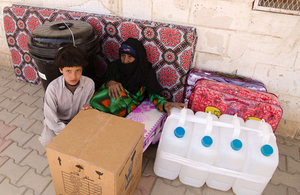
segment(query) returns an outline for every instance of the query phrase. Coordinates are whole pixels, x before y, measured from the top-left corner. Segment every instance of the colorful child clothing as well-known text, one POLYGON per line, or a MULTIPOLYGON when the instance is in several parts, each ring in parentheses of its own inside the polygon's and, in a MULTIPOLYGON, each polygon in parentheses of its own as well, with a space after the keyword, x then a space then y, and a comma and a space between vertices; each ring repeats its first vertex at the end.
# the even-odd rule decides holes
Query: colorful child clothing
MULTIPOLYGON (((98 90, 99 92, 95 94, 91 101, 91 106, 94 108, 104 112, 113 114, 119 116, 125 117, 126 116, 133 110, 145 99, 146 87, 143 86, 138 92, 134 95, 127 91, 126 89, 122 91, 122 95, 116 100, 114 100, 112 96, 111 98, 108 94, 108 90, 105 86, 105 84, 103 84, 98 90)), ((166 99, 156 94, 150 94, 149 97, 150 101, 152 101, 157 109, 163 112, 163 105, 166 101, 166 99)))

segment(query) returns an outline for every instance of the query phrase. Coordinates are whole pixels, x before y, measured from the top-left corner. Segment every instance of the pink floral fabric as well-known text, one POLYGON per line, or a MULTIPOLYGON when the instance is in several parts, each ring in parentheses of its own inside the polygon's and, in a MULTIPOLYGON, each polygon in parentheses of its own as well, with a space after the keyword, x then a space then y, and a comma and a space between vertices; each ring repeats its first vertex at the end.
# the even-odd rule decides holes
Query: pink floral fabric
POLYGON ((42 85, 38 73, 38 69, 35 62, 31 57, 28 50, 27 41, 30 37, 31 32, 37 27, 48 22, 63 20, 81 20, 90 23, 96 32, 100 37, 99 41, 100 49, 97 55, 96 68, 98 78, 101 78, 106 69, 107 65, 119 57, 118 51, 121 43, 130 37, 138 39, 143 43, 146 49, 148 60, 152 63, 158 79, 163 89, 163 96, 170 101, 183 102, 183 93, 185 82, 185 77, 192 64, 197 40, 196 28, 191 27, 154 22, 150 21, 125 18, 114 16, 71 11, 18 5, 13 5, 10 7, 5 7, 3 11, 4 19, 4 26, 8 44, 12 57, 14 69, 18 80, 26 81, 32 83, 42 85))
POLYGON ((209 80, 203 79, 199 79, 196 83, 194 90, 191 95, 189 101, 189 107, 196 112, 198 111, 209 112, 218 116, 225 114, 235 115, 235 114, 245 120, 252 119, 260 120, 263 119, 272 126, 274 133, 282 116, 282 109, 279 101, 277 97, 273 94, 266 92, 262 92, 245 88, 231 84, 225 83, 209 80))
MULTIPOLYGON (((187 76, 185 88, 184 99, 184 103, 188 104, 189 99, 196 82, 200 79, 206 79, 236 85, 250 89, 263 92, 267 92, 267 90, 265 86, 261 81, 248 77, 220 72, 216 71, 207 70, 196 68, 191 68, 187 76)), ((185 59, 184 56, 183 59, 185 59)))
POLYGON ((154 104, 148 99, 146 99, 136 108, 129 114, 125 117, 128 119, 136 121, 145 124, 144 137, 143 151, 145 151, 147 148, 155 138, 163 128, 163 125, 167 117, 167 114, 159 111, 155 108, 154 104))

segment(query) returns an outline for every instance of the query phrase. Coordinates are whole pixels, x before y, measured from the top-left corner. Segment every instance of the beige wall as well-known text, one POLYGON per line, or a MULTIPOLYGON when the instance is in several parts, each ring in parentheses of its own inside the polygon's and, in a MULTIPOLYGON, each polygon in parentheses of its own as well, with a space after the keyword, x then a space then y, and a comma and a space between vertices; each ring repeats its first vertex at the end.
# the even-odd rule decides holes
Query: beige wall
POLYGON ((274 93, 279 96, 283 109, 283 119, 277 131, 287 133, 291 136, 300 136, 300 87, 298 88, 300 84, 300 52, 300 16, 273 13, 257 11, 252 10, 252 6, 253 0, 68 0, 8 0, 0 2, 1 9, 0 52, 1 65, 12 67, 11 63, 10 54, 7 45, 3 28, 3 8, 8 5, 14 4, 18 4, 75 10, 90 12, 112 14, 120 16, 193 26, 197 28, 198 37, 194 66, 231 73, 236 71, 237 74, 252 77, 261 80, 266 84, 268 91, 274 93))

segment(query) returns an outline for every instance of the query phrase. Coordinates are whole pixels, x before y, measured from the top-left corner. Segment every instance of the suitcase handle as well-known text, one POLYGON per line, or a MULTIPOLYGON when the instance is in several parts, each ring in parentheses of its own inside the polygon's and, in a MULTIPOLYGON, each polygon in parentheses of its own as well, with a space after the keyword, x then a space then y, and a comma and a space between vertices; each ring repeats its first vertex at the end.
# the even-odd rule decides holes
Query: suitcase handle
POLYGON ((250 106, 250 104, 242 101, 238 99, 233 98, 231 99, 223 99, 226 101, 232 101, 237 102, 244 105, 249 106, 250 106))

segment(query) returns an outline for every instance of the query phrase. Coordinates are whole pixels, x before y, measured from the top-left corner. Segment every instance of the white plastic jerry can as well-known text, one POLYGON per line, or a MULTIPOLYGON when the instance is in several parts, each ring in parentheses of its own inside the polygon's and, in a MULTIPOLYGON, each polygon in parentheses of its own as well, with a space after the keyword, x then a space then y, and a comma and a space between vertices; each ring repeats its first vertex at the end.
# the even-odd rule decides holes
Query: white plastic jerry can
POLYGON ((243 173, 245 173, 258 176, 262 176, 264 180, 259 182, 260 181, 251 181, 240 179, 236 180, 233 186, 233 190, 235 194, 242 195, 260 195, 263 191, 271 178, 277 167, 279 162, 279 158, 278 149, 276 142, 276 137, 275 137, 271 127, 269 124, 263 121, 252 120, 248 120, 246 123, 246 127, 259 130, 262 132, 258 133, 253 131, 247 131, 248 137, 248 145, 249 143, 248 152, 248 157, 246 162, 242 170, 243 173))
MULTIPOLYGON (((200 112, 200 111, 195 114, 196 118, 198 118, 206 121, 206 124, 200 123, 195 122, 191 141, 189 149, 186 158, 190 159, 194 161, 212 165, 214 164, 218 154, 219 144, 219 127, 212 125, 213 121, 218 121, 217 116, 213 115, 209 112, 210 113, 200 112)), ((196 187, 201 187, 205 183, 208 176, 209 172, 200 170, 187 166, 182 166, 179 176, 180 181, 185 184, 196 187)))
POLYGON ((193 128, 193 122, 189 121, 186 121, 186 117, 187 118, 194 116, 194 112, 190 109, 185 108, 181 110, 176 108, 172 108, 170 116, 167 119, 164 125, 160 141, 158 146, 156 158, 154 164, 154 173, 158 176, 168 179, 173 180, 177 178, 179 174, 181 168, 181 164, 177 162, 171 161, 163 158, 163 155, 161 151, 182 157, 186 156, 189 146, 192 134, 193 128))
MULTIPOLYGON (((240 171, 243 167, 247 157, 247 136, 245 131, 241 131, 240 126, 244 126, 244 122, 242 118, 226 114, 220 115, 219 121, 231 124, 235 127, 231 128, 227 127, 220 127, 220 138, 219 151, 217 159, 214 165, 217 167, 223 168, 229 170, 236 171, 240 171)), ((225 191, 229 190, 233 185, 236 178, 225 174, 220 171, 220 174, 212 173, 209 176, 206 182, 206 184, 210 187, 218 190, 225 191)))

